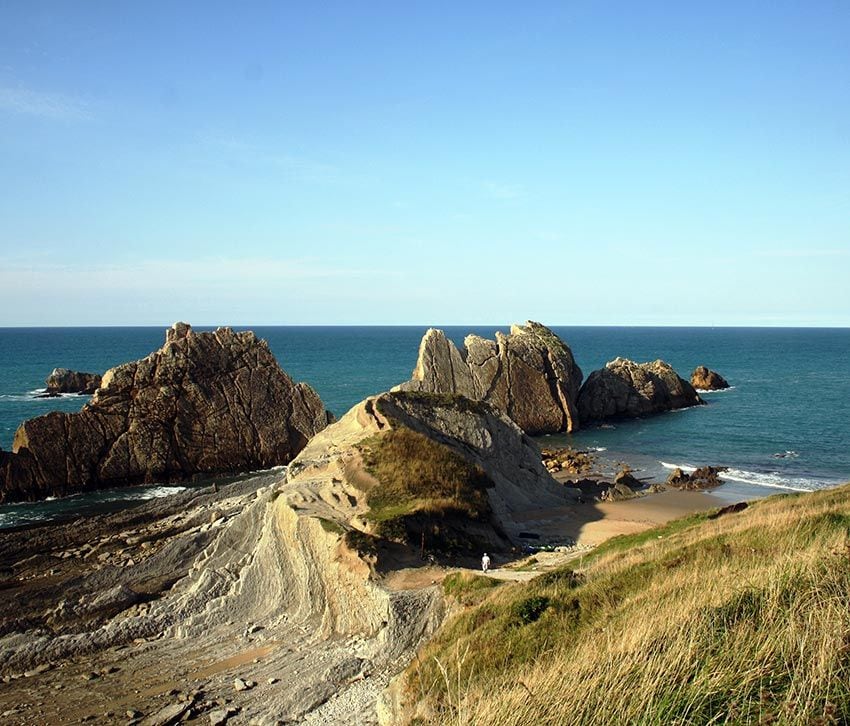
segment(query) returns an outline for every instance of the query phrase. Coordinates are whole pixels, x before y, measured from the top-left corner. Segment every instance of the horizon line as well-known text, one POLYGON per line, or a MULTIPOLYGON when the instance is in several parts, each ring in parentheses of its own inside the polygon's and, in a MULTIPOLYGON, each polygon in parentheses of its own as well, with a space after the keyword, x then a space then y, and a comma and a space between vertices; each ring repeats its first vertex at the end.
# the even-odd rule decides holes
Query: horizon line
MULTIPOLYGON (((513 324, 524 324, 527 320, 520 323, 188 323, 193 328, 217 328, 221 327, 242 328, 409 328, 431 328, 484 327, 491 328, 508 327, 513 324)), ((678 328, 687 329, 698 328, 715 329, 719 328, 730 329, 826 329, 843 330, 850 329, 850 324, 718 324, 698 323, 694 324, 662 323, 541 323, 550 328, 678 328)), ((55 324, 29 325, 0 325, 0 330, 53 329, 102 329, 107 328, 124 329, 157 328, 167 329, 177 322, 187 322, 178 320, 171 323, 60 325, 55 324)))

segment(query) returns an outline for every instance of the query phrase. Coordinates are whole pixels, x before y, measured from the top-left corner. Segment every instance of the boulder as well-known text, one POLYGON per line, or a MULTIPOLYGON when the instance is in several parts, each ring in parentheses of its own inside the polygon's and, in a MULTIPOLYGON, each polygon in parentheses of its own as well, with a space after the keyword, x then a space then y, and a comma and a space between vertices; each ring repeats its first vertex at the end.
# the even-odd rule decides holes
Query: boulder
POLYGON ((673 368, 661 360, 645 363, 639 363, 619 357, 606 364, 605 368, 592 372, 580 389, 577 402, 578 415, 582 423, 615 418, 630 418, 698 405, 704 403, 691 385, 677 375, 673 368))
POLYGON ((618 472, 614 479, 614 485, 623 485, 628 487, 632 490, 640 489, 642 485, 641 481, 636 478, 629 469, 623 469, 618 472))
POLYGON ((704 467, 699 467, 689 474, 684 472, 679 468, 675 468, 668 477, 666 484, 675 488, 691 490, 699 490, 716 487, 723 483, 719 476, 727 467, 720 467, 706 466, 704 467))
POLYGON ((718 373, 703 366, 699 366, 693 371, 690 381, 692 386, 697 390, 706 391, 722 390, 730 387, 729 383, 718 373))
POLYGON ((451 394, 459 394, 476 401, 486 401, 505 413, 528 434, 535 435, 575 430, 579 427, 576 403, 582 375, 569 347, 549 329, 539 323, 530 321, 523 325, 513 325, 509 335, 497 332, 494 341, 475 335, 466 336, 462 352, 441 330, 429 329, 421 341, 418 358, 411 380, 393 390, 451 394))
POLYGON ((102 377, 98 374, 73 371, 65 368, 55 368, 46 380, 46 391, 48 395, 64 393, 93 394, 100 385, 102 377))
POLYGON ((620 501, 633 498, 636 496, 635 491, 629 486, 622 482, 616 482, 601 494, 600 499, 602 501, 620 501))
POLYGON ((258 339, 252 331, 235 332, 228 327, 196 334, 186 323, 177 323, 167 332, 165 346, 143 359, 118 366, 104 373, 100 388, 78 414, 55 412, 26 421, 15 433, 12 453, 0 452, 0 501, 33 500, 85 490, 139 483, 177 481, 199 474, 244 471, 288 463, 331 418, 315 391, 304 383, 296 383, 281 369, 265 341, 258 339))

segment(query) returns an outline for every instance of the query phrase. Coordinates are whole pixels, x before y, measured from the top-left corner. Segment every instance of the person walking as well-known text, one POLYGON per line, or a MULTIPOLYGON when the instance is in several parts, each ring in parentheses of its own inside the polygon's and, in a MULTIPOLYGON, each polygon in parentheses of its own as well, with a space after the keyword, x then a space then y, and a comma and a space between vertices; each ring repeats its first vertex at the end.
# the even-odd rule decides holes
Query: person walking
POLYGON ((488 572, 491 563, 490 558, 486 552, 483 555, 481 562, 482 570, 484 573, 488 572))

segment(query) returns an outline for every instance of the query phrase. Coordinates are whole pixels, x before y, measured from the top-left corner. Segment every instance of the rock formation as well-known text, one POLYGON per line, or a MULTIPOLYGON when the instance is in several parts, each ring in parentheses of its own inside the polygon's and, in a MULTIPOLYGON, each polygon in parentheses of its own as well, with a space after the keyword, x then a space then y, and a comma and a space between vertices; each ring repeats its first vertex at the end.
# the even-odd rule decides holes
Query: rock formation
POLYGON ((167 333, 165 346, 143 359, 108 370, 90 402, 78 413, 68 414, 55 412, 24 422, 15 434, 12 453, 0 453, 0 501, 31 500, 91 489, 142 482, 178 480, 200 473, 243 471, 287 463, 303 448, 309 438, 328 424, 329 416, 317 394, 305 383, 294 383, 280 367, 266 344, 249 331, 237 333, 229 328, 196 334, 187 323, 176 323, 167 333))
POLYGON ((692 373, 690 382, 693 387, 698 390, 707 391, 722 390, 730 387, 729 383, 718 373, 703 366, 699 366, 692 373))
MULTIPOLYGON (((446 611, 437 570, 424 566, 418 548, 374 537, 369 505, 370 488, 385 486, 363 466, 363 448, 400 430, 412 430, 482 470, 492 485, 487 489, 492 521, 467 521, 471 532, 494 541, 519 542, 516 511, 554 507, 576 500, 567 487, 557 484, 543 467, 537 447, 510 419, 487 404, 455 396, 398 392, 367 399, 311 439, 285 472, 267 472, 226 486, 192 489, 115 514, 85 518, 79 522, 10 533, 0 539, 0 572, 13 573, 0 589, 0 610, 8 614, 0 629, 0 677, 37 672, 27 683, 28 702, 40 704, 28 723, 77 721, 113 708, 116 702, 145 714, 159 714, 173 702, 191 704, 193 718, 208 721, 226 697, 243 721, 330 724, 376 723, 382 693, 392 677, 407 667, 421 643, 434 632, 446 611), (186 689, 179 701, 163 695, 163 683, 186 689), (235 678, 258 684, 254 690, 236 687, 235 678), (57 701, 55 685, 62 682, 62 698, 57 701), (45 568, 56 568, 49 579, 42 576, 45 568)), ((393 702, 382 701, 386 724, 402 722, 392 716, 393 702)), ((0 706, 20 696, 11 689, 0 690, 0 706)))
POLYGON ((627 359, 617 358, 601 369, 592 372, 582 386, 578 396, 577 407, 581 423, 608 419, 636 417, 702 404, 703 402, 690 384, 678 376, 671 366, 661 360, 640 364, 627 359))
POLYGON ((484 400, 504 412, 529 435, 577 430, 578 426, 576 400, 583 375, 568 346, 550 330, 541 324, 529 321, 524 325, 512 325, 509 336, 497 331, 494 341, 471 334, 464 339, 464 350, 460 352, 441 330, 429 329, 421 341, 417 363, 410 380, 393 390, 460 394, 472 400, 484 400))
POLYGON ((55 368, 46 380, 46 393, 68 393, 93 394, 100 385, 101 379, 100 374, 79 372, 63 368, 55 368))
POLYGON ((668 477, 666 484, 679 489, 698 490, 717 487, 723 483, 719 476, 727 467, 719 467, 707 466, 697 468, 692 473, 686 473, 680 468, 675 468, 668 477))

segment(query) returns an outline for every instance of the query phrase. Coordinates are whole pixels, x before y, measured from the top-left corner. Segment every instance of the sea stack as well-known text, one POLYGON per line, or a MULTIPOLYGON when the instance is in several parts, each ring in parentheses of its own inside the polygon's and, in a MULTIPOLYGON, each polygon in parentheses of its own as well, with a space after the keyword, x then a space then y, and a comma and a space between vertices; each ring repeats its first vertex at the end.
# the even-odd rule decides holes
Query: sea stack
POLYGON ((237 332, 225 327, 212 332, 195 333, 187 323, 177 323, 167 331, 164 347, 142 359, 107 370, 96 393, 78 414, 52 413, 23 422, 15 434, 12 452, 0 454, 0 501, 35 500, 79 491, 144 482, 178 481, 200 473, 237 472, 288 463, 305 445, 309 438, 326 426, 330 418, 316 392, 305 383, 296 383, 281 369, 265 341, 258 339, 252 331, 237 332))
POLYGON ((630 418, 698 405, 704 403, 691 384, 679 377, 671 366, 661 360, 645 363, 639 363, 619 357, 606 364, 605 368, 592 372, 580 390, 577 404, 581 423, 617 418, 630 418))
POLYGON ((730 387, 729 383, 718 373, 704 366, 699 366, 692 373, 690 382, 693 387, 698 390, 707 391, 723 390, 730 387))
POLYGON ((71 393, 84 394, 93 394, 100 385, 102 379, 100 374, 80 372, 62 368, 55 368, 46 380, 46 388, 47 394, 71 393))
POLYGON ((393 390, 459 394, 473 400, 486 401, 505 413, 527 434, 536 435, 577 430, 579 423, 576 402, 582 379, 582 373, 569 347, 547 327, 529 320, 525 325, 512 325, 508 336, 498 331, 493 341, 474 335, 465 337, 463 352, 441 330, 429 329, 421 341, 418 358, 411 380, 393 390))

